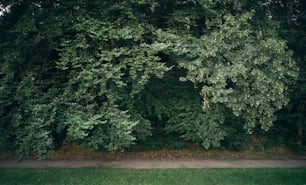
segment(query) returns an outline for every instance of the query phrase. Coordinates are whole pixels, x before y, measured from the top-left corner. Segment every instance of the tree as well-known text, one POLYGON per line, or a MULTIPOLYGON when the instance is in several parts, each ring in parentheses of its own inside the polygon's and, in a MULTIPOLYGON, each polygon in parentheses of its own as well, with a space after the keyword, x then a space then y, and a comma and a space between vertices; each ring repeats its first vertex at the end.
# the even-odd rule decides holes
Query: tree
POLYGON ((156 52, 142 46, 146 35, 145 25, 139 23, 130 6, 137 3, 129 4, 125 2, 114 3, 106 2, 98 5, 84 1, 76 4, 72 1, 36 2, 21 1, 11 4, 11 12, 1 17, 1 24, 9 30, 3 33, 1 67, 4 74, 8 74, 2 80, 3 85, 1 107, 2 119, 0 128, 8 134, 2 136, 1 142, 6 144, 12 142, 21 154, 27 154, 35 152, 40 156, 49 155, 56 145, 65 142, 76 142, 84 144, 96 149, 116 150, 125 148, 132 144, 136 138, 140 139, 148 135, 149 122, 133 111, 132 103, 129 99, 139 92, 149 79, 151 75, 161 76, 168 68, 158 61, 159 59, 156 52), (88 16, 86 12, 90 10, 92 14, 88 16), (123 14, 116 17, 116 12, 123 14))
POLYGON ((189 141, 200 143, 206 148, 219 146, 221 141, 232 136, 236 131, 232 127, 243 128, 251 133, 254 128, 259 125, 265 130, 269 129, 275 119, 275 112, 288 103, 288 86, 293 83, 297 75, 297 67, 284 41, 280 38, 276 29, 271 29, 269 20, 258 23, 254 18, 259 8, 251 4, 234 0, 222 1, 199 0, 175 1, 158 0, 146 1, 105 1, 101 2, 82 0, 77 2, 69 0, 57 1, 20 1, 16 2, 12 1, 3 1, 3 7, 11 6, 9 11, 0 17, 1 33, 1 85, 0 128, 3 133, 0 140, 2 146, 18 150, 21 155, 36 153, 40 156, 50 155, 55 148, 65 143, 75 143, 99 150, 123 150, 150 136, 151 128, 163 122, 162 128, 166 133, 174 133, 189 141))
POLYGON ((266 5, 266 9, 270 10, 271 19, 279 22, 280 25, 279 30, 280 35, 287 40, 288 45, 290 49, 294 52, 293 55, 300 69, 297 82, 290 89, 290 101, 288 105, 278 113, 278 120, 276 123, 277 128, 273 129, 278 133, 283 133, 281 137, 283 137, 290 145, 294 144, 294 145, 298 144, 300 148, 303 144, 303 141, 305 141, 305 136, 303 133, 305 129, 305 87, 305 52, 304 54, 305 46, 305 10, 306 6, 304 1, 271 1, 271 3, 266 5), (287 129, 283 129, 284 126, 287 129))
POLYGON ((190 81, 200 88, 203 99, 203 111, 217 111, 215 121, 209 121, 213 114, 209 112, 205 124, 211 122, 212 125, 220 125, 220 115, 224 115, 224 110, 226 110, 226 115, 236 116, 242 118, 244 126, 249 132, 259 123, 262 129, 269 129, 275 120, 274 113, 288 103, 288 97, 286 97, 285 90, 290 84, 290 79, 296 78, 296 67, 290 55, 286 50, 285 43, 277 39, 268 36, 261 30, 254 32, 247 22, 251 18, 250 14, 244 14, 239 18, 228 16, 224 17, 225 21, 220 27, 209 34, 203 36, 199 39, 190 37, 185 37, 162 31, 158 32, 159 36, 159 41, 155 47, 164 47, 169 54, 174 55, 180 67, 187 69, 187 76, 181 79, 190 81))

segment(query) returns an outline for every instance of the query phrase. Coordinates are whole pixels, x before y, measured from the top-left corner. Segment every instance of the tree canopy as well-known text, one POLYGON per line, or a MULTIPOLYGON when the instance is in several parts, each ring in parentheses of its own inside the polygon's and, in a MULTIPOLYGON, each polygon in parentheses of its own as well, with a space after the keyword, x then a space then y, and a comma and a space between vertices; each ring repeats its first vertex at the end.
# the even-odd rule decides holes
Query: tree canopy
MULTIPOLYGON (((68 143, 76 143, 97 150, 124 150, 136 143, 145 142, 157 129, 162 130, 164 135, 176 135, 187 141, 198 143, 206 148, 217 147, 230 138, 235 138, 238 133, 252 133, 258 128, 269 130, 278 118, 276 113, 287 105, 292 95, 291 89, 296 87, 303 64, 299 49, 306 46, 295 45, 284 30, 288 30, 283 19, 270 17, 278 14, 278 4, 270 4, 264 1, 257 2, 232 0, 221 1, 201 0, 165 0, 97 1, 81 0, 77 1, 65 0, 43 1, 8 1, 1 2, 0 31, 0 128, 1 132, 0 143, 2 150, 17 150, 21 156, 34 153, 42 157, 49 155, 58 147, 68 143)), ((291 5, 287 5, 289 23, 305 19, 295 18, 296 12, 289 12, 291 5)), ((295 24, 294 29, 301 30, 299 24, 295 24)))

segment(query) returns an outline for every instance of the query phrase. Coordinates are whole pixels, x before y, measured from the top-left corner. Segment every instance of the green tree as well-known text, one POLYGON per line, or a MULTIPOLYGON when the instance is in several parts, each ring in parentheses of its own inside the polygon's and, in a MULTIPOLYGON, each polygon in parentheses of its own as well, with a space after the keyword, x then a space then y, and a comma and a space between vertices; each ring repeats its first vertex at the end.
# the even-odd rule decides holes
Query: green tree
MULTIPOLYGON (((296 67, 291 55, 288 51, 284 41, 274 38, 263 30, 255 30, 247 21, 253 18, 249 12, 238 17, 229 15, 224 16, 224 23, 210 33, 198 38, 187 36, 178 35, 163 31, 157 32, 159 39, 154 47, 163 47, 167 53, 175 57, 180 67, 187 69, 187 76, 180 79, 184 81, 190 81, 200 88, 203 99, 202 106, 204 112, 209 111, 217 112, 215 116, 224 115, 224 109, 227 108, 228 114, 242 118, 244 127, 251 133, 258 123, 262 129, 268 130, 272 125, 275 118, 274 113, 288 103, 286 88, 296 76, 296 67)), ((211 113, 207 113, 207 120, 205 124, 212 122, 216 125, 220 125, 220 119, 210 119, 211 113)), ((210 134, 217 134, 213 132, 210 134)))
POLYGON ((305 117, 305 87, 305 77, 306 73, 305 69, 305 32, 306 20, 305 22, 306 5, 304 1, 271 1, 271 3, 266 5, 263 10, 267 11, 270 10, 271 20, 278 21, 280 25, 279 30, 281 36, 286 39, 289 47, 294 52, 293 55, 300 69, 298 78, 297 83, 290 87, 290 101, 288 105, 278 113, 278 120, 276 123, 276 127, 272 130, 280 136, 278 137, 283 137, 284 143, 297 145, 297 144, 301 146, 305 140, 305 136, 303 133, 305 129, 306 124, 305 123, 306 118, 305 117))
POLYGON ((151 135, 152 127, 157 128, 159 124, 165 135, 174 133, 186 140, 199 143, 206 148, 220 146, 221 141, 230 138, 242 128, 250 133, 258 126, 267 131, 275 119, 275 112, 288 103, 288 88, 297 78, 297 67, 287 46, 285 41, 280 38, 279 29, 272 28, 278 21, 257 20, 258 14, 263 11, 257 4, 235 0, 220 1, 202 0, 169 1, 165 0, 137 1, 105 1, 101 2, 85 0, 24 1, 2 1, 2 7, 11 7, 0 18, 1 71, 0 108, 0 128, 1 132, 0 141, 5 150, 10 148, 16 150, 22 155, 35 153, 42 157, 51 154, 54 149, 65 143, 75 143, 99 150, 123 150, 151 135))
POLYGON ((65 142, 77 142, 98 149, 114 150, 123 149, 131 145, 136 139, 141 139, 150 134, 148 128, 150 123, 133 110, 133 97, 140 92, 152 75, 161 77, 168 68, 160 62, 156 52, 142 45, 150 39, 150 28, 139 21, 132 7, 138 3, 120 2, 116 3, 108 2, 101 3, 82 1, 77 3, 73 1, 36 1, 21 1, 17 3, 6 1, 3 6, 10 5, 10 11, 1 17, 2 34, 1 41, 1 73, 4 74, 1 80, 1 130, 5 133, 1 138, 1 143, 16 149, 22 154, 36 153, 40 156, 50 155, 55 146, 65 142))

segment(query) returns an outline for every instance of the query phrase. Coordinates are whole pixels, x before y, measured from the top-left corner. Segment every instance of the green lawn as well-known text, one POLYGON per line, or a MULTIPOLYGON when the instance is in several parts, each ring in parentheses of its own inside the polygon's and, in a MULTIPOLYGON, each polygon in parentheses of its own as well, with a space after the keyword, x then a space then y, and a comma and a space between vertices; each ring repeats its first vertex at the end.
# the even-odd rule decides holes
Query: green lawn
POLYGON ((61 184, 66 185, 96 185, 100 184, 111 185, 183 185, 306 185, 306 168, 270 169, 169 169, 147 170, 108 169, 88 168, 80 168, 78 169, 0 169, 0 184, 3 185, 39 185, 57 185, 61 184))

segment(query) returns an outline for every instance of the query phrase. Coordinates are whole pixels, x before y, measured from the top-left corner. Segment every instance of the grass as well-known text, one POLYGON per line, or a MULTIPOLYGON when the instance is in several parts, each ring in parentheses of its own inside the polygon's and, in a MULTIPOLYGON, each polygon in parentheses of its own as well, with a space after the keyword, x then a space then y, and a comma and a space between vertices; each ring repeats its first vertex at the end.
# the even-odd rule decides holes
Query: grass
POLYGON ((0 185, 61 185, 115 185, 306 185, 306 168, 259 169, 165 169, 143 170, 111 169, 88 168, 70 169, 56 169, 52 168, 40 169, 19 169, 21 168, 12 169, 2 168, 0 171, 0 185))

